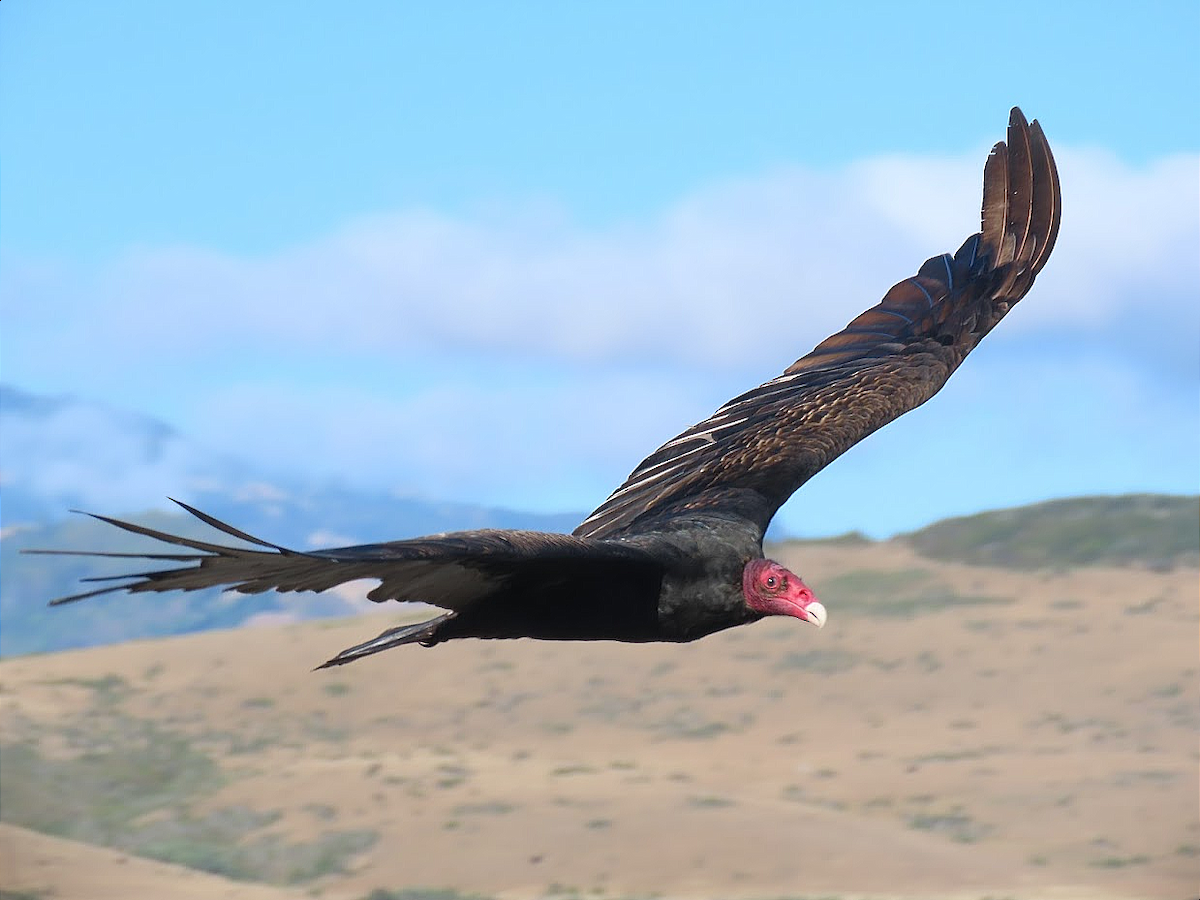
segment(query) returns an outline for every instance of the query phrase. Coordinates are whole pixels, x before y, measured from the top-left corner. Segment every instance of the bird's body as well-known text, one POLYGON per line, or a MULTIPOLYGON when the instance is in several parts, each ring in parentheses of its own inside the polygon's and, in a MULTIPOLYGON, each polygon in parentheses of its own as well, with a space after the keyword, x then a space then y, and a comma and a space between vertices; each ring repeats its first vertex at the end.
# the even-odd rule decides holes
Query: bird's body
POLYGON ((1029 289, 1055 244, 1061 213, 1058 177, 1043 133, 1013 109, 1006 143, 996 144, 985 166, 981 232, 968 238, 956 254, 933 257, 871 308, 770 381, 739 396, 650 455, 609 498, 570 535, 495 530, 469 531, 387 543, 314 551, 295 551, 252 537, 184 504, 184 508, 218 530, 254 546, 230 546, 187 539, 101 516, 104 521, 193 552, 122 554, 78 552, 183 563, 177 567, 113 577, 122 583, 53 601, 64 603, 107 592, 192 590, 220 585, 240 592, 324 590, 363 577, 381 582, 367 595, 373 600, 424 601, 446 611, 425 622, 397 627, 339 654, 324 665, 339 665, 403 643, 433 644, 462 637, 683 642, 771 615, 789 615, 823 626, 826 611, 797 576, 762 556, 762 539, 774 513, 797 488, 859 440, 933 396, 973 348, 1029 289))

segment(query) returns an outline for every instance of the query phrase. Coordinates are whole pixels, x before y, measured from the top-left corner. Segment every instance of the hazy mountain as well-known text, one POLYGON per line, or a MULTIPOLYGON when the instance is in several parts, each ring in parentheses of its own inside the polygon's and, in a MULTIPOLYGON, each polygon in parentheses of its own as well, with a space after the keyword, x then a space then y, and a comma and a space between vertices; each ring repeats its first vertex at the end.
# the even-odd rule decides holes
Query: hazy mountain
POLYGON ((0 487, 6 528, 23 523, 42 523, 63 518, 69 508, 123 510, 159 507, 165 494, 187 494, 200 485, 230 484, 235 480, 236 466, 193 444, 167 424, 151 417, 65 396, 50 397, 34 395, 9 386, 0 386, 0 487))
POLYGON ((368 541, 472 527, 537 527, 555 530, 572 529, 583 514, 543 515, 468 505, 368 494, 334 484, 298 480, 262 470, 233 457, 214 452, 153 417, 67 396, 45 397, 0 384, 0 493, 5 531, 62 521, 72 508, 118 515, 154 509, 170 509, 165 498, 175 496, 222 518, 232 519, 245 530, 267 532, 273 540, 307 547, 339 540, 368 541))

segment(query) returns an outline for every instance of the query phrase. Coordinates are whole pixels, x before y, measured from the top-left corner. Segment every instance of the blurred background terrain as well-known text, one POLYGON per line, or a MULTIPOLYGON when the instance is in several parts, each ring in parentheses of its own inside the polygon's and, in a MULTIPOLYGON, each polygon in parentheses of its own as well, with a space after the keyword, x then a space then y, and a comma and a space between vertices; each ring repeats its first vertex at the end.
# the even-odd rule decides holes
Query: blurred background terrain
MULTIPOLYGON (((19 896, 317 896, 333 898, 606 897, 1181 897, 1193 889, 1199 868, 1196 542, 1174 543, 1179 532, 1196 536, 1198 499, 1145 497, 1074 501, 980 515, 879 543, 857 536, 774 545, 770 552, 803 574, 831 611, 824 631, 772 619, 683 646, 475 642, 394 651, 344 668, 312 673, 311 666, 395 621, 402 613, 253 627, 0 660, 0 861, 19 896), (1056 539, 1031 545, 1024 537, 1041 529, 1056 539), (1110 523, 1122 523, 1118 540, 1103 534, 1110 523)), ((121 597, 109 613, 127 621, 151 617, 162 597, 121 597)), ((66 630, 86 606, 52 611, 66 630)))

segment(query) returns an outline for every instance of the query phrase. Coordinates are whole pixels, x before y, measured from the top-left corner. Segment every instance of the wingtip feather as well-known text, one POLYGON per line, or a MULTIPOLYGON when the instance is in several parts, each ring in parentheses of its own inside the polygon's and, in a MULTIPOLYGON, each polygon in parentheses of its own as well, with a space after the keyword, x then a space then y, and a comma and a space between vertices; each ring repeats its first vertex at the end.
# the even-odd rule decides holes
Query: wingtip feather
MULTIPOLYGON (((93 597, 125 590, 132 585, 126 584, 113 585, 93 590, 54 599, 47 602, 47 606, 52 607, 65 605, 93 597)), ((81 579, 87 581, 92 579, 81 579)))

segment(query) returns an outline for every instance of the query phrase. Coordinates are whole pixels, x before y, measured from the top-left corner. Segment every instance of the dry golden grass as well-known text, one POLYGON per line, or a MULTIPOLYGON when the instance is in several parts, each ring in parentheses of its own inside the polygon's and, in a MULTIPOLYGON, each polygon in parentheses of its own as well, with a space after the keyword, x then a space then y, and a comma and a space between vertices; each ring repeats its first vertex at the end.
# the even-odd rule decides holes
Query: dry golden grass
MULTIPOLYGON (((312 666, 391 623, 393 616, 249 629, 0 662, 3 819, 125 847, 239 876, 267 878, 291 888, 251 886, 98 849, 6 827, 0 834, 1 887, 47 897, 317 896, 349 900, 422 885, 493 897, 799 898, 804 897, 1187 897, 1200 885, 1200 814, 1197 807, 1197 573, 1088 568, 1059 573, 1024 573, 932 562, 896 545, 781 548, 778 553, 827 599, 831 622, 821 633, 793 621, 767 621, 684 646, 475 642, 393 651, 344 668, 312 673, 312 666)), ((131 616, 148 598, 124 598, 131 616)))

